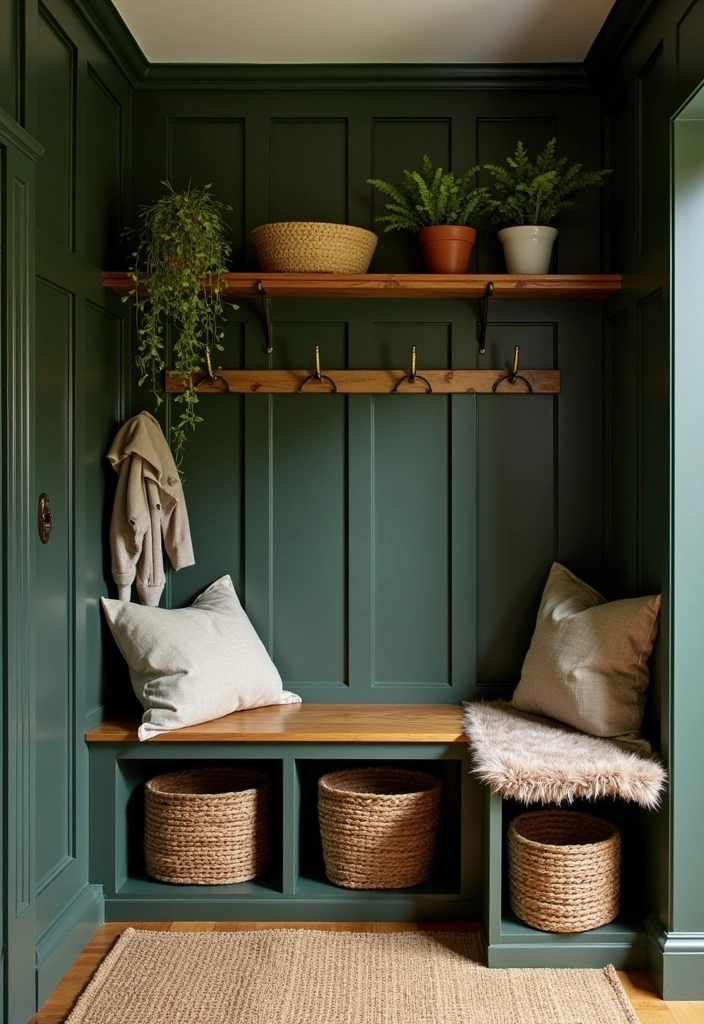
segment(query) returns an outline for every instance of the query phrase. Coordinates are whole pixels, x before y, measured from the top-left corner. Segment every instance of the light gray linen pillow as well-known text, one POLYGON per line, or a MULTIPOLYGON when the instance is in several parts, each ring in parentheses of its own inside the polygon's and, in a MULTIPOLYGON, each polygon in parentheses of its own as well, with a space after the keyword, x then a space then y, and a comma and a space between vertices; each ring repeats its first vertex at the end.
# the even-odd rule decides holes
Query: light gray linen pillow
POLYGON ((519 710, 549 717, 590 735, 632 741, 637 738, 644 712, 645 692, 650 679, 648 662, 657 633, 661 600, 659 595, 609 602, 559 563, 553 563, 545 586, 530 647, 523 664, 520 682, 513 695, 512 704, 519 710))
POLYGON ((170 610, 103 598, 101 602, 113 636, 128 665, 134 691, 145 710, 138 734, 141 741, 161 732, 206 722, 236 711, 274 704, 299 703, 301 698, 283 689, 281 677, 241 605, 229 576, 223 576, 206 589, 189 608, 170 610))

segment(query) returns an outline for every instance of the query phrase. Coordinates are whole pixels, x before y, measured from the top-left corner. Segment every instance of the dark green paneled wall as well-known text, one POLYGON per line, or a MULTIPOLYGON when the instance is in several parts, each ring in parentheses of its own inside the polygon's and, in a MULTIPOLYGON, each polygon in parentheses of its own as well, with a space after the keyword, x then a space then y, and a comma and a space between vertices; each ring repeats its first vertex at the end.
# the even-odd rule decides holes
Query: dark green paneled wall
MULTIPOLYGON (((672 387, 671 366, 675 353, 670 331, 671 269, 670 225, 671 205, 671 119, 695 86, 704 79, 704 1, 664 0, 653 5, 613 64, 601 61, 598 46, 588 62, 595 82, 602 91, 607 162, 616 170, 607 188, 606 254, 609 268, 626 274, 624 291, 607 306, 606 351, 607 550, 613 585, 622 593, 663 592, 661 635, 655 651, 647 723, 655 743, 670 760, 672 775, 669 799, 661 811, 647 818, 646 866, 650 880, 651 906, 668 932, 689 934, 690 949, 679 946, 680 963, 697 949, 700 960, 690 959, 692 978, 701 976, 701 958, 704 954, 704 892, 682 891, 678 880, 698 871, 699 852, 676 827, 685 815, 701 816, 701 761, 696 749, 675 748, 678 715, 686 722, 693 706, 692 687, 699 685, 672 662, 671 621, 678 613, 671 575, 671 490, 672 411, 681 401, 672 387)), ((684 993, 696 990, 676 981, 664 938, 665 959, 657 969, 673 998, 695 998, 684 993)))
MULTIPOLYGON (((442 701, 510 692, 519 675, 545 576, 553 558, 561 559, 599 585, 603 584, 600 306, 596 304, 497 303, 492 306, 486 357, 476 355, 476 305, 459 302, 273 302, 274 366, 308 366, 319 343, 324 367, 406 366, 415 344, 420 367, 507 366, 518 343, 525 367, 560 367, 564 373, 561 397, 319 397, 211 396, 202 401, 206 420, 189 446, 185 469, 197 564, 172 576, 166 599, 176 606, 188 601, 217 575, 230 571, 287 684, 310 701, 442 701)), ((395 180, 425 153, 461 172, 477 162, 504 160, 520 138, 535 149, 557 134, 564 154, 594 167, 602 164, 597 103, 589 90, 489 90, 221 91, 154 90, 135 94, 133 141, 134 205, 158 195, 164 176, 178 185, 212 183, 217 196, 232 206, 233 269, 255 267, 249 231, 272 218, 339 220, 371 228, 384 205, 365 182, 371 174, 395 180)), ((561 228, 555 268, 564 273, 600 269, 600 194, 586 194, 561 228)), ((223 365, 266 366, 261 325, 251 302, 232 314, 223 365)), ((421 270, 417 241, 408 235, 381 235, 371 270, 421 270)), ((502 257, 495 238, 482 238, 473 264, 480 270, 503 272, 502 257)), ((149 406, 149 395, 139 393, 133 407, 149 406)))
MULTIPOLYGON (((28 538, 30 557, 22 584, 27 587, 27 617, 16 640, 17 654, 8 655, 9 734, 18 737, 8 753, 8 787, 13 830, 22 866, 22 908, 8 919, 9 970, 6 1020, 23 1024, 65 971, 101 917, 100 895, 88 879, 87 756, 83 736, 88 718, 103 701, 103 656, 99 598, 106 590, 104 539, 112 480, 104 473, 104 452, 122 414, 124 308, 102 288, 100 271, 115 261, 125 197, 131 88, 72 4, 62 0, 43 2, 0 4, 0 104, 44 147, 24 196, 32 243, 26 267, 36 271, 36 284, 24 293, 25 315, 35 326, 24 339, 29 371, 21 380, 29 398, 9 426, 19 439, 26 430, 28 464, 24 474, 33 524, 38 493, 45 490, 51 499, 54 527, 49 545, 41 546, 34 526, 28 538)), ((17 509, 21 506, 18 489, 8 490, 17 509)))

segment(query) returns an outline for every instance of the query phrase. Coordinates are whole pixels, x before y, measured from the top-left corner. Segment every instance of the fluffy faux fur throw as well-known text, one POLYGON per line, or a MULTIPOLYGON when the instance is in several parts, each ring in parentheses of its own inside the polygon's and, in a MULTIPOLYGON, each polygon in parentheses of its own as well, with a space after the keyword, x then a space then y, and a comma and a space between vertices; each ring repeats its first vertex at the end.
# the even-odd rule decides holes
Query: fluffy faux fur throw
POLYGON ((612 797, 634 802, 647 809, 657 808, 667 780, 666 770, 658 761, 625 751, 608 740, 585 735, 557 724, 547 725, 522 712, 518 712, 504 701, 465 704, 464 729, 469 741, 473 764, 472 773, 493 791, 525 803, 569 803, 578 798, 594 799, 612 797))

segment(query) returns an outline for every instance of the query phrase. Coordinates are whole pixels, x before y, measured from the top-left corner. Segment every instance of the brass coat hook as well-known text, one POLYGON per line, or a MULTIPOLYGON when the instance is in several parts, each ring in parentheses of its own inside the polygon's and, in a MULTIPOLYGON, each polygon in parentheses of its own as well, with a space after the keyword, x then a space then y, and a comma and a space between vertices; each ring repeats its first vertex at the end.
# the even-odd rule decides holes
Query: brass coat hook
POLYGON ((428 380, 423 376, 416 373, 416 346, 412 346, 411 355, 411 371, 397 381, 392 393, 399 393, 402 384, 407 381, 411 384, 415 384, 417 380, 421 381, 426 385, 427 393, 432 393, 432 386, 428 380))
POLYGON ((206 369, 195 386, 199 386, 204 383, 214 384, 220 382, 224 385, 223 389, 229 393, 231 392, 230 384, 223 376, 213 371, 211 357, 211 352, 210 348, 205 348, 205 355, 206 369))
POLYGON ((513 367, 511 371, 496 380, 492 387, 492 392, 496 392, 502 382, 507 381, 510 385, 514 385, 517 380, 521 380, 526 385, 528 393, 533 393, 533 388, 529 381, 523 376, 518 373, 520 352, 520 345, 515 345, 514 351, 513 367))
POLYGON ((319 383, 323 381, 328 381, 332 386, 332 393, 337 393, 337 386, 333 379, 329 376, 321 373, 320 360, 320 348, 318 344, 315 347, 315 372, 303 381, 298 388, 298 394, 302 393, 307 385, 314 380, 319 383))

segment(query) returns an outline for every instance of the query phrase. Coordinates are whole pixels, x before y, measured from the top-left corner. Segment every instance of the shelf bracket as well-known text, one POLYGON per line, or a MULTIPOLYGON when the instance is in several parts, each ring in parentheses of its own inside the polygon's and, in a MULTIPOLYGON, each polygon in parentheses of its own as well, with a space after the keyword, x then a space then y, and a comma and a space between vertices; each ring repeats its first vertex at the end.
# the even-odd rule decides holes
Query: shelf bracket
POLYGON ((272 327, 270 315, 270 297, 266 291, 261 281, 257 282, 257 290, 260 296, 262 312, 262 318, 264 326, 266 338, 266 353, 270 355, 273 351, 272 327))
POLYGON ((480 355, 486 354, 486 334, 488 319, 489 301, 493 294, 494 290, 494 282, 490 281, 486 285, 483 296, 480 301, 481 302, 480 311, 480 321, 477 326, 478 330, 478 342, 479 346, 478 351, 480 355))

